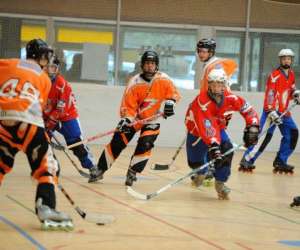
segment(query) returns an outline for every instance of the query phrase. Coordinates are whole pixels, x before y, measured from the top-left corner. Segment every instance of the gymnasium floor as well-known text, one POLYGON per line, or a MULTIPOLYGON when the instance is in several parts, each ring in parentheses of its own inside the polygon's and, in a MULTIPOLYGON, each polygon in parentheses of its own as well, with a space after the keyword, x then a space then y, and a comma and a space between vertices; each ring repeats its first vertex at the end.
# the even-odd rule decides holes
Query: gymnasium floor
MULTIPOLYGON (((104 180, 96 184, 88 184, 86 180, 79 175, 62 152, 56 153, 63 167, 60 179, 61 183, 79 207, 89 213, 95 212, 113 215, 117 219, 114 223, 103 226, 98 226, 87 222, 78 215, 58 189, 57 192, 58 209, 69 213, 73 217, 75 228, 73 232, 45 232, 40 230, 40 224, 33 212, 33 203, 35 192, 35 185, 29 177, 29 167, 25 158, 21 152, 17 157, 13 172, 6 177, 0 190, 0 249, 106 249, 127 250, 144 249, 187 249, 191 250, 206 249, 296 249, 300 247, 300 209, 290 209, 289 205, 293 196, 300 195, 300 170, 299 165, 300 155, 295 154, 290 158, 290 163, 297 166, 294 176, 286 175, 273 175, 272 170, 273 153, 265 153, 257 162, 257 168, 253 174, 244 174, 237 171, 237 165, 242 153, 238 151, 235 155, 231 178, 228 183, 232 190, 229 201, 218 201, 213 187, 192 188, 188 180, 168 190, 157 197, 147 201, 136 200, 127 193, 124 186, 124 178, 132 150, 131 148, 124 151, 111 170, 106 173, 104 180)), ((139 181, 133 186, 137 191, 149 193, 157 190, 171 181, 182 176, 189 171, 186 165, 185 153, 181 152, 173 167, 167 171, 156 171, 149 169, 152 163, 168 163, 174 152, 174 148, 164 149, 156 148, 152 158, 139 181)), ((100 151, 100 147, 92 146, 92 150, 98 158, 100 151)))

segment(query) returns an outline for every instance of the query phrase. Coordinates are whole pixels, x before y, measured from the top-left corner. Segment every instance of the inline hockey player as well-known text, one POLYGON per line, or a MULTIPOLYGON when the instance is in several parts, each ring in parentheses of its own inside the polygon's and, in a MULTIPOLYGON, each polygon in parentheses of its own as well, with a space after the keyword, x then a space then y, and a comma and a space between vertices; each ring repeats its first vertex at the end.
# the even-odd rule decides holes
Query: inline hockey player
MULTIPOLYGON (((225 113, 238 111, 245 119, 246 125, 243 138, 246 147, 256 144, 258 139, 259 125, 258 117, 255 111, 243 98, 226 91, 228 79, 224 69, 213 69, 208 75, 208 90, 199 91, 200 93, 189 106, 186 114, 187 140, 186 144, 188 164, 190 168, 195 169, 201 166, 211 160, 215 160, 214 166, 215 170, 213 174, 215 181, 215 186, 219 199, 229 199, 229 194, 230 190, 225 184, 230 176, 233 153, 224 156, 222 155, 233 147, 233 146, 225 130, 228 123, 225 113)), ((201 185, 208 169, 206 168, 197 173, 194 177, 194 184, 201 185)))
MULTIPOLYGON (((56 131, 63 135, 67 145, 70 145, 82 141, 82 135, 78 112, 76 105, 75 98, 70 84, 64 78, 59 72, 59 67, 60 63, 57 57, 53 56, 48 64, 47 71, 52 83, 51 89, 48 97, 46 109, 44 111, 44 117, 46 129, 50 137, 51 137, 55 130, 56 131)), ((96 170, 95 162, 87 146, 82 144, 71 149, 74 154, 80 162, 82 167, 88 169, 91 173, 96 170)))
POLYGON ((102 153, 98 162, 98 172, 90 182, 93 182, 103 178, 103 174, 108 170, 137 132, 140 132, 139 138, 133 155, 132 155, 126 177, 125 185, 132 186, 133 182, 137 180, 136 173, 141 173, 145 167, 150 157, 152 148, 154 147, 154 143, 158 136, 160 131, 160 125, 156 120, 143 125, 129 126, 135 119, 143 119, 148 118, 158 113, 163 102, 164 106, 163 112, 166 118, 175 114, 175 105, 178 101, 180 97, 172 81, 167 74, 159 71, 159 58, 156 52, 150 50, 144 52, 141 58, 141 65, 142 73, 137 74, 130 79, 122 99, 120 110, 121 119, 117 126, 117 132, 115 132, 111 141, 105 148, 102 153))
POLYGON ((41 68, 46 67, 53 52, 43 40, 39 39, 34 39, 27 43, 26 48, 26 60, 14 59, 0 59, 0 66, 0 157, 0 185, 5 174, 9 173, 13 168, 15 156, 19 151, 23 151, 27 156, 31 169, 31 176, 38 181, 36 192, 36 213, 44 229, 73 229, 73 224, 71 219, 67 214, 55 210, 56 205, 55 186, 58 180, 57 174, 58 170, 58 163, 54 158, 44 126, 42 111, 45 106, 47 98, 51 85, 49 78, 41 68))
MULTIPOLYGON (((267 79, 263 111, 261 116, 260 125, 261 129, 268 125, 268 120, 277 125, 282 135, 282 137, 279 150, 273 162, 273 173, 293 173, 294 166, 287 164, 288 159, 296 147, 298 139, 298 130, 297 126, 293 120, 290 112, 287 112, 282 118, 278 118, 289 106, 291 99, 298 104, 300 104, 300 91, 295 88, 295 77, 294 72, 291 68, 294 56, 294 52, 290 49, 281 49, 278 55, 280 66, 271 73, 267 79)), ((261 145, 257 145, 249 148, 244 154, 240 164, 239 170, 245 172, 252 172, 255 167, 255 162, 270 142, 276 128, 276 126, 269 127, 269 129, 261 145)))

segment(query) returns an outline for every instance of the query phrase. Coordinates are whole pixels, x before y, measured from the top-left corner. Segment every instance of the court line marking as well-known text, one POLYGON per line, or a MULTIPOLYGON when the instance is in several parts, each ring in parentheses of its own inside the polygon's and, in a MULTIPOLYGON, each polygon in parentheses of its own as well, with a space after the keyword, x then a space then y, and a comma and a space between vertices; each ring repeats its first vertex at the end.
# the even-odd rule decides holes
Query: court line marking
POLYGON ((245 206, 261 212, 272 216, 277 218, 282 219, 291 223, 297 224, 300 225, 300 222, 295 221, 287 218, 283 216, 279 215, 276 214, 260 208, 254 207, 256 206, 249 205, 245 205, 245 206))
POLYGON ((15 224, 4 217, 0 215, 0 220, 17 231, 18 233, 26 239, 28 240, 40 250, 46 250, 46 248, 33 238, 25 231, 21 228, 15 224))
POLYGON ((84 185, 67 177, 64 176, 63 178, 88 190, 106 198, 130 209, 135 211, 136 212, 152 219, 168 226, 179 231, 199 240, 207 244, 216 248, 216 249, 225 250, 225 248, 214 243, 190 231, 173 224, 153 215, 142 210, 134 207, 124 202, 104 193, 84 185))

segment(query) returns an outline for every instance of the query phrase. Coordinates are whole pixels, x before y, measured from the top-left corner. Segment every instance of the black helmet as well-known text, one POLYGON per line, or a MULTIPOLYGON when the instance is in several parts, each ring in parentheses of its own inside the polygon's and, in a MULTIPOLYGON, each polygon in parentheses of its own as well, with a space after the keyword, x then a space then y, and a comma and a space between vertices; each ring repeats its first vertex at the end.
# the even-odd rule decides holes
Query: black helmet
POLYGON ((208 49, 209 52, 211 52, 215 53, 216 45, 216 41, 213 39, 208 39, 204 38, 204 39, 199 40, 197 44, 197 50, 201 49, 199 48, 204 48, 208 49))
POLYGON ((159 59, 158 55, 155 51, 151 50, 148 50, 144 52, 141 58, 141 67, 143 67, 143 65, 144 65, 146 61, 152 61, 156 63, 156 65, 158 70, 159 63, 159 59))
POLYGON ((53 50, 49 47, 47 43, 41 39, 34 39, 30 41, 29 41, 26 46, 26 58, 28 59, 32 59, 37 60, 42 58, 43 56, 44 55, 46 59, 50 60, 51 57, 53 53, 53 50))

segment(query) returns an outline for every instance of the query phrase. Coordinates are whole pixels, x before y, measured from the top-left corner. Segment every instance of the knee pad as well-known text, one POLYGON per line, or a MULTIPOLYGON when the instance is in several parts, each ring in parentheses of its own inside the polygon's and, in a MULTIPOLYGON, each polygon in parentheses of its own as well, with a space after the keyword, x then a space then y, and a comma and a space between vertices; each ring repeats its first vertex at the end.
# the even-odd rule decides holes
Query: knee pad
MULTIPOLYGON (((223 162, 223 166, 229 166, 230 168, 231 164, 233 158, 234 152, 230 152, 232 153, 226 155, 225 157, 224 155, 223 162)), ((228 141, 227 141, 221 144, 221 150, 222 154, 226 153, 227 151, 232 149, 233 147, 232 143, 228 141)))
POLYGON ((154 146, 154 141, 156 140, 157 136, 157 135, 149 135, 141 137, 140 137, 138 141, 137 148, 136 146, 135 154, 142 154, 146 152, 151 150, 154 146))
POLYGON ((293 151, 296 147, 298 139, 298 133, 299 135, 298 129, 291 129, 291 142, 290 146, 293 151))
POLYGON ((273 134, 269 133, 268 132, 264 139, 261 145, 262 146, 260 146, 258 151, 261 152, 263 152, 267 145, 268 145, 272 138, 273 134))

